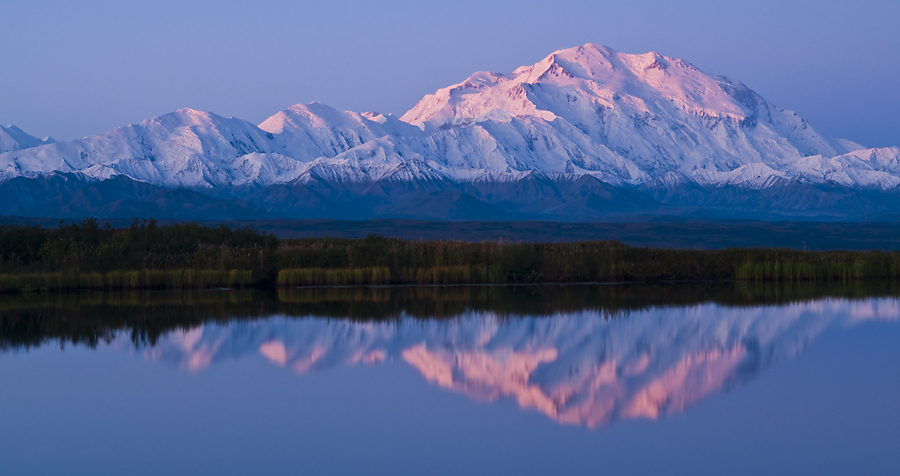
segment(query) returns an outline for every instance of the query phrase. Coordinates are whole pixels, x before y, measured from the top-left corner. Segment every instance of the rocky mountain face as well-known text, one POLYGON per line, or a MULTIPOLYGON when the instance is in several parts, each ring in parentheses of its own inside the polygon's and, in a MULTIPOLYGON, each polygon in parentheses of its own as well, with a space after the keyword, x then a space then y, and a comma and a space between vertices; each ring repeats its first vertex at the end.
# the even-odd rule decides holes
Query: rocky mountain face
POLYGON ((90 205, 54 209, 65 198, 39 194, 17 201, 16 188, 49 189, 65 175, 69 189, 98 187, 97 183, 117 178, 111 189, 129 180, 164 190, 184 190, 185 206, 198 213, 208 205, 226 214, 252 208, 257 217, 306 218, 354 218, 503 219, 534 218, 585 221, 659 215, 709 215, 733 217, 770 217, 869 218, 900 211, 894 196, 900 181, 900 148, 868 149, 848 141, 826 138, 795 113, 777 107, 734 79, 706 74, 685 61, 651 53, 639 55, 624 54, 602 46, 590 44, 553 53, 540 62, 506 74, 478 72, 462 82, 428 95, 403 116, 338 111, 320 103, 292 106, 257 125, 188 108, 77 141, 45 143, 11 127, 0 132, 0 195, 11 198, 0 206, 0 213, 43 213, 52 216, 171 213, 179 207, 148 206, 148 196, 121 195, 98 198, 90 205))

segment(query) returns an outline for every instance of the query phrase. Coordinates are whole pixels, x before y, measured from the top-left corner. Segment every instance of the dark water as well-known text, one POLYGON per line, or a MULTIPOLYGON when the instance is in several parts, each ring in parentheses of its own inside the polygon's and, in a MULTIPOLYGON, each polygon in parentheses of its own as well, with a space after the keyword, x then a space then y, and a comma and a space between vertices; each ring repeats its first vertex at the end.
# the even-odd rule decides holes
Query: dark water
POLYGON ((278 293, 232 292, 37 295, 0 297, 0 475, 73 474, 98 475, 217 474, 900 474, 900 289, 886 284, 772 287, 711 284, 701 286, 423 287, 311 289, 278 293))

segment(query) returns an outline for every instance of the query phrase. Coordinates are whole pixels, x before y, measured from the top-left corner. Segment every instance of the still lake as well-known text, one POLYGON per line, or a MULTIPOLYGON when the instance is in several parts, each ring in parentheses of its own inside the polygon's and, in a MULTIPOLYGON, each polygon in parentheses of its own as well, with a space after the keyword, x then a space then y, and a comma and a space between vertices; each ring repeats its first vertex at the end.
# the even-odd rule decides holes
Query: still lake
POLYGON ((391 475, 565 474, 900 475, 900 288, 886 284, 759 286, 740 284, 622 285, 320 288, 274 292, 236 291, 48 294, 0 296, 0 475, 344 474, 391 475))

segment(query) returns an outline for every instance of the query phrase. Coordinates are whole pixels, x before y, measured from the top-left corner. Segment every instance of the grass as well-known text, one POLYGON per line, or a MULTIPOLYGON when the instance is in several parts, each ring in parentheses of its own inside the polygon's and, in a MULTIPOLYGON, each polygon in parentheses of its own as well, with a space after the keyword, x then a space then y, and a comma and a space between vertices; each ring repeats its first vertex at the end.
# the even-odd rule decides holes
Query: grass
POLYGON ((408 268, 392 271, 387 267, 336 269, 310 268, 286 269, 279 271, 277 282, 278 287, 315 286, 381 285, 396 284, 414 284, 423 285, 446 284, 477 284, 502 282, 505 275, 498 269, 485 266, 435 266, 428 268, 408 268))
POLYGON ((744 281, 844 281, 871 279, 892 280, 900 277, 900 264, 895 253, 861 252, 857 253, 841 252, 833 252, 825 254, 810 254, 806 256, 788 256, 779 258, 749 260, 736 266, 733 279, 744 281))
POLYGON ((390 270, 385 267, 377 267, 373 268, 331 269, 314 268, 294 269, 286 269, 279 271, 277 282, 278 286, 286 287, 303 286, 337 286, 360 285, 382 285, 391 283, 390 270))
POLYGON ((111 271, 106 273, 92 272, 85 273, 67 272, 15 274, 0 274, 0 292, 24 292, 44 290, 52 291, 85 289, 86 290, 113 289, 192 289, 215 288, 239 288, 248 287, 254 283, 252 271, 242 270, 204 270, 200 271, 190 270, 141 270, 139 271, 111 271))

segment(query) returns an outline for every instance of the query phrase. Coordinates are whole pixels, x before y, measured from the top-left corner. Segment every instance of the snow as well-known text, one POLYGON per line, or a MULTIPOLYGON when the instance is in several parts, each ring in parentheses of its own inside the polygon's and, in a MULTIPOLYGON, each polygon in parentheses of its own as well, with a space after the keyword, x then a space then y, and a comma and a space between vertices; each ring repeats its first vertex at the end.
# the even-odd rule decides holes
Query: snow
POLYGON ((0 126, 0 153, 11 151, 16 151, 39 146, 55 142, 52 138, 48 137, 41 139, 37 138, 26 133, 19 128, 13 125, 7 126, 0 126))
POLYGON ((369 181, 383 179, 401 170, 411 178, 440 177, 456 181, 509 180, 532 171, 569 177, 589 175, 618 186, 692 181, 704 185, 736 185, 764 187, 778 179, 830 182, 853 187, 893 188, 900 184, 900 148, 868 149, 849 141, 827 139, 793 112, 778 108, 738 81, 704 73, 686 61, 654 53, 625 54, 600 45, 589 44, 552 53, 543 60, 508 73, 478 72, 461 82, 427 96, 400 118, 385 114, 340 111, 320 103, 292 106, 257 125, 189 108, 76 141, 47 144, 14 128, 0 128, 0 179, 62 171, 102 178, 123 174, 137 180, 168 187, 213 188, 247 184, 268 185, 308 179, 315 172, 339 181, 369 181))

